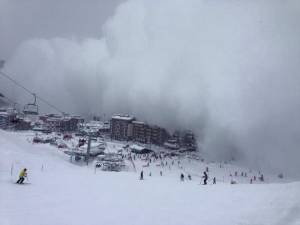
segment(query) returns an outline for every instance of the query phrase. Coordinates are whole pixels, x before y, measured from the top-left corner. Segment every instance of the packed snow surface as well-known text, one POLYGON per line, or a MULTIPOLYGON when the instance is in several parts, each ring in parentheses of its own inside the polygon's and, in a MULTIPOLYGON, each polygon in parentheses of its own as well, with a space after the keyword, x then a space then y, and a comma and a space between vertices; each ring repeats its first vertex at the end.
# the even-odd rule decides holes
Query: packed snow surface
POLYGON ((70 163, 69 157, 55 147, 48 145, 34 145, 28 141, 25 133, 11 133, 0 131, 0 225, 151 225, 260 225, 300 225, 300 182, 279 182, 274 178, 269 178, 269 182, 249 184, 248 179, 242 182, 244 178, 237 178, 238 184, 233 185, 226 181, 229 173, 240 168, 232 166, 217 170, 218 166, 209 163, 210 173, 218 177, 217 185, 200 185, 201 175, 207 164, 201 166, 201 161, 182 160, 181 164, 171 167, 167 166, 163 168, 155 163, 147 167, 142 159, 136 159, 137 173, 133 171, 121 172, 109 172, 95 171, 93 166, 77 165, 70 163), (21 185, 14 184, 18 176, 20 169, 25 167, 29 170, 27 184, 21 185), (179 181, 179 173, 192 174, 192 180, 179 181), (139 171, 144 170, 144 180, 139 180, 139 171), (163 171, 163 175, 161 177, 159 171, 163 171))

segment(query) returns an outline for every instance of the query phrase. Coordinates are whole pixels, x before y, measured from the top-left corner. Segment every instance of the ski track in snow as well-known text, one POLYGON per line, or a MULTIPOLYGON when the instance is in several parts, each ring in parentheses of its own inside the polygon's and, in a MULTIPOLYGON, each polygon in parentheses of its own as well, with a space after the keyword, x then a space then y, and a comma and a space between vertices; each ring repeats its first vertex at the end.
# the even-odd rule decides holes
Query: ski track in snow
POLYGON ((110 172, 94 171, 92 164, 88 167, 71 164, 68 157, 57 149, 48 145, 33 145, 26 140, 26 133, 18 134, 0 131, 0 225, 149 225, 250 225, 300 225, 300 182, 278 183, 275 178, 268 183, 251 185, 243 178, 238 178, 238 185, 231 185, 227 182, 219 182, 223 179, 229 179, 227 174, 240 169, 232 165, 226 165, 221 171, 216 164, 209 164, 185 160, 181 161, 183 169, 172 167, 171 171, 168 167, 163 168, 157 167, 155 162, 150 167, 141 167, 147 163, 140 160, 134 161, 138 172, 110 172), (210 174, 219 178, 217 185, 199 185, 202 172, 207 165, 210 169, 210 174), (13 183, 17 178, 19 170, 24 167, 28 168, 30 185, 17 185, 13 183), (192 181, 179 182, 179 176, 181 172, 192 174, 192 181), (143 168, 145 180, 141 181, 137 178, 142 168, 143 168), (163 170, 163 176, 159 175, 159 170, 163 170), (13 173, 11 177, 11 167, 13 163, 13 173), (152 176, 147 176, 151 170, 152 176))

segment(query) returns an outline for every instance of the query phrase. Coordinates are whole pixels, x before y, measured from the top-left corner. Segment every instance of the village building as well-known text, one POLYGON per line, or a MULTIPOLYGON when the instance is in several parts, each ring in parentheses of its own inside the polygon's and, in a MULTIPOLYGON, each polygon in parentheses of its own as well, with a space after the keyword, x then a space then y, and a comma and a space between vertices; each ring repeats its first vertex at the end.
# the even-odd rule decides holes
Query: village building
POLYGON ((164 143, 164 147, 168 149, 175 150, 179 150, 180 148, 180 146, 177 139, 170 139, 164 143))
POLYGON ((80 122, 84 121, 81 117, 77 116, 64 116, 53 114, 47 114, 49 115, 40 116, 40 120, 44 122, 44 126, 51 131, 56 132, 74 132, 78 130, 78 126, 80 122))
POLYGON ((152 126, 151 129, 151 143, 157 145, 163 145, 165 141, 169 138, 169 135, 166 129, 163 128, 158 126, 152 126))
POLYGON ((15 109, 11 108, 0 108, 0 128, 3 129, 14 129, 16 123, 18 119, 17 118, 17 111, 15 109))
POLYGON ((187 148, 190 149, 196 149, 196 140, 195 136, 193 132, 189 130, 182 132, 181 144, 182 146, 187 148))
POLYGON ((153 126, 146 124, 148 123, 138 121, 134 121, 132 122, 133 126, 133 141, 134 141, 147 144, 164 145, 162 144, 167 140, 169 135, 165 129, 158 126, 153 126))
POLYGON ((197 147, 196 138, 193 132, 190 130, 180 131, 178 130, 174 132, 171 138, 164 143, 164 147, 169 149, 176 150, 189 151, 193 151, 197 150, 197 147))
POLYGON ((0 128, 2 129, 6 129, 8 127, 9 123, 9 117, 7 112, 1 112, 0 110, 0 128))
POLYGON ((154 151, 143 146, 135 144, 134 144, 129 147, 131 152, 137 154, 148 154, 153 152, 154 151))
POLYGON ((133 132, 132 140, 136 142, 145 143, 150 143, 151 141, 151 127, 147 124, 145 122, 137 121, 133 121, 132 124, 132 134, 133 132))
POLYGON ((133 126, 132 121, 136 120, 135 119, 134 117, 127 115, 116 115, 112 117, 111 122, 111 139, 123 141, 127 141, 132 139, 133 133, 133 126))
POLYGON ((93 120, 86 123, 80 123, 79 126, 79 132, 85 135, 88 134, 93 135, 91 136, 97 137, 105 134, 109 134, 110 132, 110 124, 109 122, 97 121, 93 120))
POLYGON ((17 118, 17 122, 15 123, 14 128, 16 130, 28 130, 32 129, 31 121, 29 119, 25 118, 17 118))
POLYGON ((111 124, 111 138, 117 140, 124 140, 128 141, 129 140, 145 144, 163 145, 163 144, 169 137, 168 133, 165 129, 158 126, 150 125, 145 122, 135 120, 135 118, 130 116, 122 116, 118 115, 112 117, 111 124))

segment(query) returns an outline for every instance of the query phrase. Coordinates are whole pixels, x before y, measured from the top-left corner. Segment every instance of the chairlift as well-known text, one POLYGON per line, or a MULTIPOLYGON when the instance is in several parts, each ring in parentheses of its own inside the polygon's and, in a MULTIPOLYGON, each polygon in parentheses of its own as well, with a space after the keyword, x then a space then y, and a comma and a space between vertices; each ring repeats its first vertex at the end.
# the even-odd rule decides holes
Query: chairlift
POLYGON ((34 101, 33 103, 29 103, 24 106, 23 113, 26 115, 38 115, 39 113, 38 105, 36 103, 36 94, 33 93, 34 101))

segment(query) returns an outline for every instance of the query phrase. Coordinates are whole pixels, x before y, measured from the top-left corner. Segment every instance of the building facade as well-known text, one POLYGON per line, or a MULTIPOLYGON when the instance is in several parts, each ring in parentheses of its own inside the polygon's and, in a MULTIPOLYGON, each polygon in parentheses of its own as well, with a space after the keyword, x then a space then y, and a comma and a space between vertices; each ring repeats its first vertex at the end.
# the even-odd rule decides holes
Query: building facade
POLYGON ((0 111, 0 128, 3 129, 14 129, 15 125, 18 121, 17 114, 16 110, 12 108, 1 108, 0 111))
POLYGON ((195 135, 193 132, 188 130, 189 131, 184 131, 182 135, 181 141, 181 145, 186 148, 192 150, 196 150, 197 148, 197 143, 195 135))
POLYGON ((18 118, 17 123, 15 125, 15 130, 28 130, 32 129, 31 122, 31 121, 24 118, 18 118))
POLYGON ((9 117, 7 113, 5 112, 0 112, 0 128, 2 129, 6 129, 8 127, 9 123, 9 117))
POLYGON ((133 126, 132 122, 136 119, 135 118, 127 115, 123 116, 119 115, 114 115, 116 116, 113 116, 110 123, 111 125, 111 139, 117 140, 124 141, 132 140, 133 132, 133 126))
POLYGON ((152 126, 151 129, 151 143, 157 145, 163 145, 166 140, 168 140, 169 136, 168 132, 164 128, 157 126, 152 126))
POLYGON ((151 127, 147 124, 145 122, 137 121, 133 121, 132 124, 133 133, 132 138, 133 141, 143 143, 150 143, 151 139, 151 127))
POLYGON ((145 122, 135 120, 135 118, 130 116, 121 116, 113 116, 111 120, 111 139, 119 140, 124 141, 124 140, 128 141, 130 140, 141 143, 146 144, 163 145, 166 140, 168 140, 169 136, 168 132, 163 128, 158 126, 154 126, 150 125, 145 122))
POLYGON ((144 122, 136 121, 134 121, 132 122, 133 126, 133 136, 132 140, 138 142, 147 144, 162 145, 167 140, 169 136, 167 131, 165 129, 158 126, 152 126, 144 122))
POLYGON ((50 115, 45 115, 40 117, 40 120, 42 120, 47 128, 48 129, 51 131, 58 132, 74 132, 78 130, 78 126, 83 120, 83 119, 77 116, 63 116, 52 114, 48 114, 50 115))

